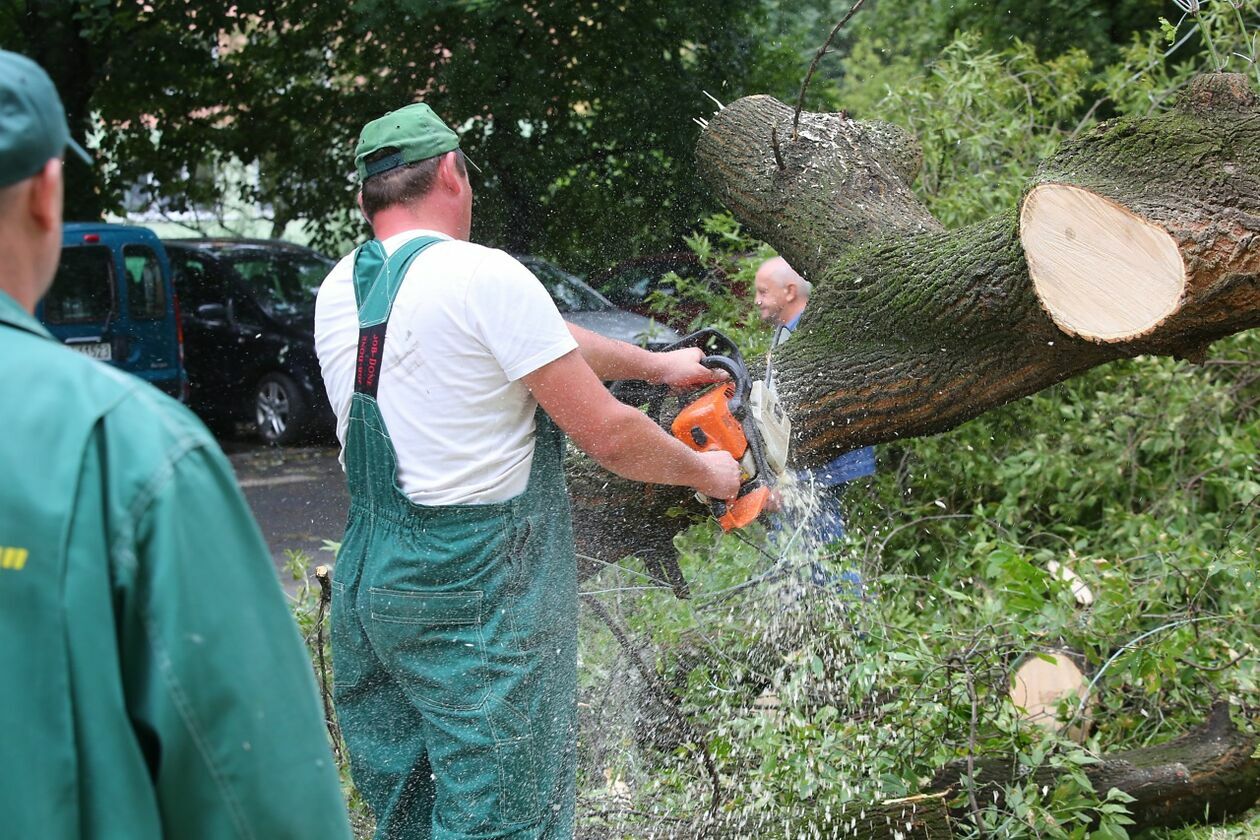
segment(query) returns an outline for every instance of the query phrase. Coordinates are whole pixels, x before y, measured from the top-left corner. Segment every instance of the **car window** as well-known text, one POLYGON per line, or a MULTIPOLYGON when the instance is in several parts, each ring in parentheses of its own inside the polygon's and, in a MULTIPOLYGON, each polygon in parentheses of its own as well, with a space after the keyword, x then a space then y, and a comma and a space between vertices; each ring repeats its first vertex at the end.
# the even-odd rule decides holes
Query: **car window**
POLYGON ((172 279, 184 312, 194 312, 197 307, 207 304, 219 304, 226 305, 227 301, 222 285, 212 271, 206 260, 197 255, 183 252, 172 248, 169 252, 172 265, 172 279))
POLYGON ((127 298, 129 312, 134 319, 159 319, 164 317, 167 310, 165 286, 163 280, 160 263, 154 250, 146 245, 128 244, 123 247, 123 257, 127 280, 127 298))
POLYGON ((222 255, 226 262, 230 265, 263 308, 274 317, 309 315, 314 311, 315 297, 320 285, 334 265, 333 261, 316 254, 297 252, 252 249, 222 255))
POLYGON ((49 324, 66 324, 104 322, 112 311, 114 300, 114 274, 113 257, 109 248, 104 246, 77 246, 63 248, 58 267, 51 289, 43 301, 43 319, 49 324))
POLYGON ((656 292, 669 296, 676 295, 675 283, 663 279, 672 272, 685 279, 696 279, 705 275, 705 268, 696 261, 669 259, 627 265, 619 269, 603 286, 606 294, 618 304, 632 306, 643 302, 651 292, 656 292))
POLYGON ((522 262, 544 285, 561 313, 585 311, 604 311, 614 308, 609 302, 575 276, 549 263, 535 259, 522 262))
POLYGON ((652 281, 658 276, 654 270, 644 267, 633 267, 624 271, 608 284, 609 293, 615 300, 642 301, 647 294, 652 281))

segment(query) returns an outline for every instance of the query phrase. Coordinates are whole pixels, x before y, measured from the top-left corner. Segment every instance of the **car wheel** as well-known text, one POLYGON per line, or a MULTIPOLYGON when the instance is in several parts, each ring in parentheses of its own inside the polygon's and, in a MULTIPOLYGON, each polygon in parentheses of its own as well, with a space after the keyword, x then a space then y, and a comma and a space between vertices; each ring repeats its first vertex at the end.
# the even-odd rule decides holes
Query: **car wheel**
POLYGON ((310 418, 310 412, 307 399, 297 384, 287 375, 277 372, 268 374, 260 379, 255 392, 255 416, 257 433, 264 442, 275 445, 287 445, 298 441, 304 434, 310 418))

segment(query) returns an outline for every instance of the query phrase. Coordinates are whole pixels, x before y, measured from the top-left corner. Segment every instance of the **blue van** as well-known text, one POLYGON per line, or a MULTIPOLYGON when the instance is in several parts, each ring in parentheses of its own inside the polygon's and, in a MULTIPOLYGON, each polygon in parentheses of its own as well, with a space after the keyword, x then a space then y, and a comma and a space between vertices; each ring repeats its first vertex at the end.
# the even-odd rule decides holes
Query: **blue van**
POLYGON ((187 397, 187 380, 183 363, 183 338, 167 254, 154 232, 142 227, 101 223, 65 223, 63 233, 63 246, 57 272, 50 290, 37 307, 36 315, 55 337, 77 351, 144 378, 166 393, 184 402, 187 397))

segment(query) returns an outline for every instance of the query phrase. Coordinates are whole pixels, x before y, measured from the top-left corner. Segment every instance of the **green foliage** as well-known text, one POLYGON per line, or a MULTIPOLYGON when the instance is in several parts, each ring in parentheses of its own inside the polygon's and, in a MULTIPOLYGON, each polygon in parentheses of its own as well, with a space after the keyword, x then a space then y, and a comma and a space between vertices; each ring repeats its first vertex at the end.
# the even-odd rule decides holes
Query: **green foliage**
POLYGON ((977 221, 1013 206, 1034 168, 1065 139, 1116 113, 1141 115, 1169 107, 1177 93, 1195 73, 1218 68, 1253 73, 1260 83, 1260 1, 1206 0, 1199 14, 1157 28, 1154 14, 1143 31, 1125 32, 1128 39, 1106 53, 1112 60, 1100 63, 1098 53, 1071 46, 1058 53, 1043 51, 1019 37, 1004 38, 1001 48, 993 47, 992 30, 977 28, 954 33, 931 58, 900 50, 884 33, 852 42, 832 108, 844 108, 860 119, 883 119, 908 128, 921 142, 925 160, 915 189, 933 214, 949 228, 977 221), (1212 31, 1216 54, 1197 49, 1199 31, 1212 31))
POLYGON ((698 128, 692 118, 712 108, 704 92, 726 99, 762 89, 781 90, 799 75, 797 50, 763 36, 766 27, 818 2, 799 0, 774 10, 760 0, 680 0, 663 4, 582 2, 362 0, 349 4, 312 4, 290 0, 231 3, 119 3, 90 0, 9 3, 0 14, 0 38, 46 63, 66 100, 76 136, 93 135, 100 164, 92 171, 71 171, 71 218, 121 210, 124 192, 139 181, 154 204, 172 212, 215 201, 223 185, 209 174, 235 161, 260 170, 252 195, 278 225, 297 216, 312 220, 317 243, 332 249, 364 233, 355 208, 352 157, 358 130, 369 118, 422 97, 463 134, 465 148, 486 172, 475 181, 477 238, 492 244, 556 256, 568 266, 588 268, 672 243, 711 207, 694 172, 691 150, 698 128))
POLYGON ((996 52, 1005 49, 1015 38, 1030 42, 1042 55, 1057 56, 1071 50, 1081 50, 1096 58, 1100 64, 1115 61, 1117 45, 1125 43, 1134 32, 1145 31, 1169 5, 1161 0, 1120 0, 1104 3, 1079 0, 998 0, 986 3, 960 3, 949 0, 880 0, 853 20, 850 41, 856 43, 887 39, 889 52, 921 64, 933 60, 961 32, 976 33, 981 40, 980 48, 996 52))
MULTIPOLYGON (((979 418, 948 434, 881 447, 879 475, 849 493, 850 538, 841 545, 815 546, 761 534, 722 537, 706 522, 680 538, 683 567, 696 597, 684 604, 665 592, 642 592, 636 573, 611 571, 586 586, 612 599, 624 621, 659 651, 662 677, 700 732, 724 782, 719 824, 738 831, 771 824, 816 837, 825 815, 919 792, 938 767, 971 754, 1012 756, 1021 777, 1043 767, 1058 783, 1015 782, 1005 786, 1002 805, 986 797, 974 819, 991 836, 1124 837, 1128 818, 1120 792, 1094 790, 1082 770, 1105 752, 1162 742, 1199 722, 1216 697, 1253 705, 1260 678, 1260 574, 1255 547, 1260 530, 1260 333, 1223 340, 1202 368, 1156 357, 1116 363, 979 418), (1074 651, 1090 681, 1087 703, 1063 702, 1059 719, 1092 726, 1084 746, 1022 722, 1007 695, 1014 666, 1031 655, 1062 649, 1074 651), (819 560, 833 573, 858 569, 865 580, 865 593, 809 583, 810 564, 819 560), (1068 582, 1048 571, 1051 560, 1071 569, 1093 593, 1093 604, 1081 605, 1068 582)), ((708 808, 710 786, 696 745, 642 731, 656 704, 612 690, 635 681, 614 665, 616 646, 593 621, 584 634, 583 662, 603 660, 583 695, 602 723, 584 734, 589 777, 618 780, 623 790, 619 821, 595 820, 615 836, 641 836, 635 812, 679 819, 708 808), (625 729, 613 725, 611 706, 621 706, 625 729)), ((588 789, 588 811, 603 811, 611 795, 605 787, 588 789)))
POLYGON ((704 219, 700 231, 685 238, 686 244, 707 269, 724 278, 725 284, 714 287, 697 278, 691 279, 673 276, 674 294, 669 295, 656 291, 649 295, 648 301, 653 311, 670 321, 681 302, 700 303, 701 309, 687 328, 691 330, 712 327, 722 331, 738 345, 748 360, 762 356, 769 348, 773 329, 760 321, 752 299, 753 279, 760 262, 774 255, 769 247, 747 235, 737 221, 728 213, 719 213, 704 219))

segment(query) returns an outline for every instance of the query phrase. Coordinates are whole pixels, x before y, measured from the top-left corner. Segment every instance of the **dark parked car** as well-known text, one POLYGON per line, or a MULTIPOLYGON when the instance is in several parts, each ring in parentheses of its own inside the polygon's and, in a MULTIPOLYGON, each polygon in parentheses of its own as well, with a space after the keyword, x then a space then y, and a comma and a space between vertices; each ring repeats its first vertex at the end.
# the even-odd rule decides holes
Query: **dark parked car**
POLYGON ((182 308, 191 407, 210 425, 228 430, 241 420, 250 423, 267 443, 288 444, 333 429, 333 417, 325 393, 314 348, 313 325, 316 292, 335 262, 312 250, 280 241, 229 239, 166 240, 176 289, 182 308))
POLYGON ((35 314, 56 338, 79 352, 141 377, 170 395, 183 400, 187 390, 176 299, 171 287, 171 274, 166 253, 159 239, 147 228, 116 224, 71 222, 63 226, 63 245, 55 278, 47 295, 38 303, 35 314))
MULTIPOLYGON (((630 259, 592 275, 590 282, 618 307, 646 316, 663 317, 654 312, 647 298, 654 292, 670 297, 678 297, 672 274, 684 279, 700 281, 715 292, 727 284, 727 277, 719 270, 706 268, 695 254, 689 251, 657 254, 630 259)), ((676 300, 673 313, 666 319, 669 326, 681 330, 687 330, 696 317, 702 313, 704 306, 699 300, 676 300)))
POLYGON ((517 256, 518 260, 528 268, 547 288, 560 313, 565 320, 604 336, 654 349, 679 341, 680 335, 656 319, 620 308, 578 277, 541 258, 532 256, 517 256))

